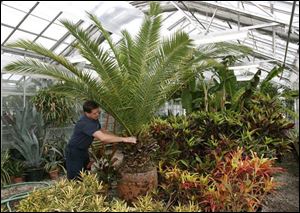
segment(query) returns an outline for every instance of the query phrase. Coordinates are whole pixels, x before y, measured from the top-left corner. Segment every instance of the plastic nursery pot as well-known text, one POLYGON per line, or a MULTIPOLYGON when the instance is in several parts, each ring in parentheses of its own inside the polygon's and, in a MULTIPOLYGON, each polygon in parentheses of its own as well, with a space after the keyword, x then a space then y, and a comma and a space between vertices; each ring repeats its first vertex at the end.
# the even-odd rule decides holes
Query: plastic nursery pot
POLYGON ((135 200, 138 196, 146 195, 147 192, 157 187, 158 183, 157 169, 154 167, 149 170, 149 171, 138 173, 129 173, 121 172, 121 178, 118 182, 117 189, 119 197, 127 201, 131 202, 135 200))
POLYGON ((29 168, 31 169, 27 169, 26 174, 26 181, 40 181, 44 179, 44 169, 42 168, 29 168))

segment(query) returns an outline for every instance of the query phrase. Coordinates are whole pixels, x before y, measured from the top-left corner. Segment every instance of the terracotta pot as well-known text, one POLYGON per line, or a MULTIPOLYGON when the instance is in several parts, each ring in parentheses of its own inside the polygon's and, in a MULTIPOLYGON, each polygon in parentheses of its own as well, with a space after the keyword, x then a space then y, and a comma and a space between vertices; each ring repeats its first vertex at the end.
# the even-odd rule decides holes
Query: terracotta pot
POLYGON ((147 192, 157 187, 158 183, 157 171, 155 167, 149 170, 150 171, 139 173, 122 173, 121 171, 121 178, 119 182, 118 183, 117 189, 118 191, 119 197, 125 200, 130 202, 135 200, 138 196, 141 196, 146 195, 147 192))
POLYGON ((13 184, 14 183, 20 183, 25 181, 24 177, 12 177, 13 184))
POLYGON ((56 180, 58 177, 59 171, 57 168, 56 170, 50 171, 49 174, 51 180, 56 180))

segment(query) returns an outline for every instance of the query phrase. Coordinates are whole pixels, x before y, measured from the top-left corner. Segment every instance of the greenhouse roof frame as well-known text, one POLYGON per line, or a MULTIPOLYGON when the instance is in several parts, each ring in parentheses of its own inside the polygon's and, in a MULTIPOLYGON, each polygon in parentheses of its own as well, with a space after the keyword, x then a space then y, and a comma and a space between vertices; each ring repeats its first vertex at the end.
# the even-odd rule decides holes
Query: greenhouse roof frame
MULTIPOLYGON (((243 39, 237 39, 229 42, 243 44, 250 47, 254 50, 253 56, 243 63, 255 63, 257 59, 270 60, 268 63, 260 63, 260 68, 266 71, 270 71, 275 64, 282 64, 286 60, 286 67, 284 75, 278 82, 282 84, 291 84, 287 81, 292 77, 299 81, 299 1, 295 2, 294 20, 289 31, 289 23, 292 10, 293 2, 283 1, 278 2, 268 1, 261 2, 249 1, 226 2, 214 1, 160 1, 163 12, 163 22, 167 30, 171 32, 181 29, 195 37, 210 36, 217 32, 226 32, 233 33, 245 30, 248 32, 248 37, 243 39), (287 49, 286 41, 289 37, 289 45, 287 49), (287 53, 285 57, 285 50, 287 53)), ((84 10, 97 13, 106 6, 106 2, 90 2, 88 1, 83 4, 72 2, 54 3, 64 5, 52 7, 50 2, 48 6, 43 2, 37 2, 33 1, 21 4, 14 2, 1 1, 2 16, 1 21, 1 28, 5 29, 5 33, 1 37, 1 53, 37 58, 47 61, 43 56, 24 50, 5 47, 5 44, 17 38, 22 38, 22 33, 34 42, 38 42, 43 44, 56 53, 68 57, 76 54, 72 45, 76 42, 62 26, 57 19, 62 17, 67 18, 71 17, 73 22, 81 26, 85 29, 95 33, 93 26, 88 21, 84 11, 79 12, 77 11, 84 10), (18 16, 18 21, 13 22, 6 17, 9 11, 18 16), (48 11, 53 14, 46 14, 42 11, 48 11), (30 28, 32 25, 36 25, 36 28, 30 28), (66 7, 70 4, 70 8, 66 7)), ((110 18, 115 18, 117 12, 126 14, 124 11, 128 10, 132 14, 125 19, 129 22, 136 18, 141 18, 143 13, 147 13, 149 6, 147 1, 127 1, 129 2, 115 3, 111 8, 107 7, 106 13, 102 11, 102 17, 110 18), (122 6, 117 6, 126 3, 132 7, 122 6), (113 11, 110 15, 108 11, 113 11), (111 10, 114 6, 115 11, 111 10)), ((111 30, 113 27, 106 26, 118 42, 118 32, 111 30)), ((124 23, 118 22, 125 25, 127 24, 124 20, 124 23)))

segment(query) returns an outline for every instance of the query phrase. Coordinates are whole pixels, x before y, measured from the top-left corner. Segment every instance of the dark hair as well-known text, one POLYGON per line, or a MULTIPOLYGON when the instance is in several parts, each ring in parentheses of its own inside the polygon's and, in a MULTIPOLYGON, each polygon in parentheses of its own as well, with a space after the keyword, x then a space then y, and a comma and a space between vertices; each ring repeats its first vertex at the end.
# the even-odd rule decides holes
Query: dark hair
POLYGON ((96 102, 92 100, 87 100, 89 101, 84 102, 83 107, 83 111, 89 113, 94 109, 100 108, 99 107, 100 105, 96 102))

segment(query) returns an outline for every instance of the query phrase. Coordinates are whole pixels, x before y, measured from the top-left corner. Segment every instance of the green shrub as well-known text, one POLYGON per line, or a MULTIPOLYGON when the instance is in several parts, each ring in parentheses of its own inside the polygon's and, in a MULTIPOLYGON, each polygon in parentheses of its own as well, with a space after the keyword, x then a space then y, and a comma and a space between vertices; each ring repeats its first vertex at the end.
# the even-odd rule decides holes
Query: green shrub
POLYGON ((53 186, 49 188, 44 189, 36 190, 29 195, 29 197, 21 201, 17 207, 17 211, 26 212, 31 211, 38 212, 69 211, 67 212, 78 211, 86 211, 90 212, 101 211, 105 212, 109 210, 109 204, 105 200, 105 187, 102 183, 97 181, 97 175, 92 175, 82 174, 82 181, 69 181, 66 179, 61 180, 53 186))
POLYGON ((192 203, 190 200, 189 204, 182 205, 181 203, 177 204, 179 205, 172 208, 172 212, 201 212, 201 209, 198 203, 192 201, 192 203))

